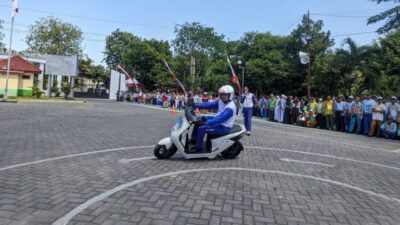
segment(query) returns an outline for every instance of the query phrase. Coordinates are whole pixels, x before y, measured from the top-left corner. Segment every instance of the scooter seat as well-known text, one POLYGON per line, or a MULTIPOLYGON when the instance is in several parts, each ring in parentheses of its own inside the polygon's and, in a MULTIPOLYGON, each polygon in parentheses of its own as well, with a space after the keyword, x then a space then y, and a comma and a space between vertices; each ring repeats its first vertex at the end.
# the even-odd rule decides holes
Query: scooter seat
MULTIPOLYGON (((236 124, 235 123, 231 129, 229 134, 233 134, 234 133, 241 131, 241 126, 236 124)), ((222 136, 214 135, 210 135, 209 134, 208 139, 215 139, 221 137, 222 137, 222 136)), ((226 136, 227 135, 228 135, 227 133, 226 136)), ((223 137, 224 136, 225 136, 224 134, 223 137)))
POLYGON ((241 131, 241 126, 236 124, 235 123, 231 129, 230 134, 235 133, 241 131))

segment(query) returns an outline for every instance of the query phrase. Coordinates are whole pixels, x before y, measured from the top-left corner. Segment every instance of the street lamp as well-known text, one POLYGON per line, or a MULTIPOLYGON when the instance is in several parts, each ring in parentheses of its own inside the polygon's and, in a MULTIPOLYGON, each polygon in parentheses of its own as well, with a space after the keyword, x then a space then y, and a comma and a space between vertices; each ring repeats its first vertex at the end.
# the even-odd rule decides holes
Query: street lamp
POLYGON ((239 66, 239 69, 242 69, 242 79, 241 86, 243 89, 244 85, 244 63, 240 60, 237 61, 239 62, 237 62, 239 66), (242 64, 243 63, 243 67, 242 64))
POLYGON ((305 39, 307 43, 312 41, 312 36, 309 34, 308 33, 305 37, 305 39))

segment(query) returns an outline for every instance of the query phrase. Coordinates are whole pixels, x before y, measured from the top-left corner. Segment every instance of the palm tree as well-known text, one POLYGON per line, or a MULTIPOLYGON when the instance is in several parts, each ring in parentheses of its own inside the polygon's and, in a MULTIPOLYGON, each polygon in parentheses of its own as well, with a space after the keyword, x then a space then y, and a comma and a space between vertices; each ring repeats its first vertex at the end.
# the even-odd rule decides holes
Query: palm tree
POLYGON ((377 93, 381 88, 383 86, 382 79, 384 75, 382 67, 383 64, 381 54, 382 54, 380 46, 376 44, 367 46, 361 60, 358 68, 359 68, 362 74, 360 79, 359 86, 360 91, 366 90, 370 93, 381 94, 377 93))
POLYGON ((342 48, 337 50, 338 63, 341 74, 344 76, 346 93, 347 95, 351 95, 353 83, 355 83, 360 73, 360 65, 361 61, 365 59, 367 47, 363 46, 359 47, 351 38, 346 38, 343 42, 342 47, 347 45, 349 49, 344 49, 342 48))

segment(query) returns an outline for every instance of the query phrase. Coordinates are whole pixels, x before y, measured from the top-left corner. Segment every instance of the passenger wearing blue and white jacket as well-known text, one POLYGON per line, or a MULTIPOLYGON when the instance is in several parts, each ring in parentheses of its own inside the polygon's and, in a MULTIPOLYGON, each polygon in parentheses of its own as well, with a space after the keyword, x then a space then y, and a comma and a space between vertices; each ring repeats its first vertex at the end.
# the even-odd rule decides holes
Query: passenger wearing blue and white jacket
POLYGON ((203 151, 203 141, 205 134, 217 136, 223 136, 230 133, 231 128, 233 127, 236 116, 236 106, 233 101, 234 91, 233 87, 229 85, 224 85, 218 91, 220 99, 218 101, 195 104, 200 109, 219 109, 215 117, 205 117, 204 125, 200 126, 199 128, 194 130, 191 137, 196 139, 196 149, 193 151, 203 151))
POLYGON ((253 112, 253 108, 256 104, 256 100, 255 96, 251 93, 249 93, 249 91, 247 87, 244 88, 244 92, 241 96, 240 101, 243 105, 243 111, 244 123, 246 130, 246 135, 250 135, 251 133, 251 120, 253 112))

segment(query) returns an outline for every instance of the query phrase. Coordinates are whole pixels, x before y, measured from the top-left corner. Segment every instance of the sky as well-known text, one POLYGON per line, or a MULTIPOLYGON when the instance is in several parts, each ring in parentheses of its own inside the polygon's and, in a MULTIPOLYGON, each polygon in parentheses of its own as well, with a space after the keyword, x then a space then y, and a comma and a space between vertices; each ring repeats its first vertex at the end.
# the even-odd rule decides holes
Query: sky
MULTIPOLYGON (((176 25, 188 22, 199 22, 206 26, 213 27, 217 33, 224 35, 226 40, 238 40, 244 33, 249 31, 268 32, 277 35, 287 35, 299 24, 303 15, 309 10, 311 19, 321 19, 324 23, 324 30, 330 30, 337 47, 341 47, 342 40, 350 36, 359 45, 371 44, 374 40, 378 40, 380 36, 374 32, 382 23, 367 26, 367 18, 395 5, 391 3, 383 3, 379 5, 369 0, 232 0, 95 0, 18 0, 19 12, 15 18, 12 49, 21 51, 27 48, 25 40, 29 26, 41 17, 54 16, 60 18, 63 22, 70 23, 79 27, 84 34, 83 48, 85 53, 97 64, 103 64, 105 41, 106 36, 117 29, 130 32, 142 38, 172 41, 175 36, 174 29, 176 25)), ((5 35, 3 41, 8 47, 11 22, 10 12, 11 8, 11 0, 2 0, 0 4, 0 18, 4 20, 4 27, 3 31, 5 35)))

